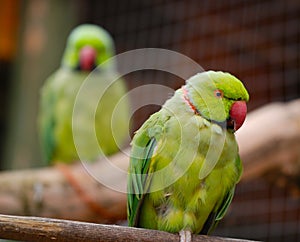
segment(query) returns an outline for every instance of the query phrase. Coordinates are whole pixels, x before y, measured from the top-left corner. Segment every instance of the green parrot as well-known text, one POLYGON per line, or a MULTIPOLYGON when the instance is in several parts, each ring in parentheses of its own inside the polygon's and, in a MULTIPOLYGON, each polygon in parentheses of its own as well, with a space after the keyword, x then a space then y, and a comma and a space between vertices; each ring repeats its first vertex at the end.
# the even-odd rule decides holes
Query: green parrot
POLYGON ((228 73, 219 71, 208 71, 197 74, 186 81, 186 84, 176 91, 173 97, 166 101, 161 110, 151 116, 135 134, 131 144, 132 148, 131 152, 127 186, 128 192, 127 203, 128 225, 133 226, 166 231, 174 233, 179 232, 182 238, 191 238, 191 233, 198 234, 209 234, 225 214, 233 197, 235 187, 241 177, 242 165, 238 152, 238 146, 233 133, 243 125, 247 111, 246 103, 249 98, 247 91, 240 80, 228 73))
POLYGON ((119 79, 111 84, 101 99, 94 116, 94 108, 91 104, 91 99, 97 96, 97 89, 105 88, 109 85, 106 79, 108 73, 115 72, 115 66, 102 64, 115 54, 113 40, 107 31, 98 26, 90 24, 85 24, 77 27, 72 31, 68 38, 66 48, 62 60, 60 68, 47 79, 41 91, 41 102, 38 119, 41 144, 45 161, 49 164, 55 162, 70 163, 79 159, 74 143, 72 128, 72 117, 75 100, 78 93, 82 85, 87 78, 92 78, 97 85, 84 93, 85 97, 81 97, 80 115, 78 115, 80 124, 79 139, 82 144, 84 157, 89 160, 93 160, 99 157, 99 151, 92 145, 90 130, 94 125, 99 145, 101 147, 103 154, 109 155, 115 153, 119 150, 118 146, 127 140, 128 134, 128 124, 130 109, 129 104, 129 100, 123 97, 127 92, 124 80, 119 79), (112 115, 115 115, 114 120, 113 129, 111 126, 112 115), (114 109, 117 103, 119 108, 116 113, 114 109), (100 64, 100 68, 95 68, 100 64))

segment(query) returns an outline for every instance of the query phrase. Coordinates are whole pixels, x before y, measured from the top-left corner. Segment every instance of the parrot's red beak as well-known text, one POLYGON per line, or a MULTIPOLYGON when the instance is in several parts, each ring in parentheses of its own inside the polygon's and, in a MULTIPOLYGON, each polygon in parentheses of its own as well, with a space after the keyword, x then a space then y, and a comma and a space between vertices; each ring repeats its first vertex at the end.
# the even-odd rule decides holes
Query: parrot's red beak
POLYGON ((245 120, 247 112, 247 106, 245 101, 235 101, 231 107, 230 114, 230 118, 231 126, 233 127, 234 131, 236 131, 241 127, 245 120))
POLYGON ((79 57, 79 61, 80 69, 86 71, 91 71, 97 66, 95 66, 97 54, 97 52, 93 47, 89 46, 85 46, 80 50, 79 57))

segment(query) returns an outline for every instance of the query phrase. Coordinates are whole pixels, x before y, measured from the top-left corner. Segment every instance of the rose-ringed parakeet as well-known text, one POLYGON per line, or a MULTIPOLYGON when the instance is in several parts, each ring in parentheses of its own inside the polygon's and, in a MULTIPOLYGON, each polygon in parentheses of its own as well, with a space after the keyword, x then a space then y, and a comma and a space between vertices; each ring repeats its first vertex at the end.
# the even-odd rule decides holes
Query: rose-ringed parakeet
POLYGON ((79 109, 80 115, 76 115, 81 120, 75 120, 80 124, 80 128, 78 140, 82 143, 84 158, 91 160, 96 159, 100 153, 96 150, 92 144, 90 131, 94 125, 99 145, 103 153, 108 155, 118 151, 118 145, 122 144, 127 139, 128 133, 129 105, 128 99, 123 98, 119 105, 118 112, 114 112, 114 123, 113 128, 111 120, 115 106, 126 93, 126 87, 123 79, 119 79, 110 86, 106 78, 109 73, 115 71, 115 67, 108 64, 103 64, 107 60, 114 55, 114 46, 112 38, 107 31, 95 25, 87 24, 76 27, 69 35, 60 68, 46 80, 41 93, 41 101, 39 117, 39 127, 41 142, 45 160, 48 162, 61 162, 68 163, 79 159, 74 143, 72 128, 72 116, 76 97, 82 85, 87 78, 94 78, 94 83, 96 83, 96 87, 83 93, 81 97, 81 101, 79 109), (100 101, 96 113, 90 99, 96 96, 96 92, 100 87, 106 90, 100 101), (100 64, 100 68, 95 68, 100 64))
POLYGON ((241 81, 229 73, 218 71, 206 71, 198 74, 190 78, 183 87, 177 90, 174 95, 162 106, 161 110, 151 116, 133 136, 127 188, 128 192, 127 206, 128 210, 128 222, 129 226, 141 227, 179 233, 188 238, 194 233, 206 234, 212 231, 220 219, 222 219, 233 197, 235 187, 240 178, 242 170, 242 165, 238 152, 238 146, 233 133, 242 126, 247 110, 246 106, 249 96, 241 81))

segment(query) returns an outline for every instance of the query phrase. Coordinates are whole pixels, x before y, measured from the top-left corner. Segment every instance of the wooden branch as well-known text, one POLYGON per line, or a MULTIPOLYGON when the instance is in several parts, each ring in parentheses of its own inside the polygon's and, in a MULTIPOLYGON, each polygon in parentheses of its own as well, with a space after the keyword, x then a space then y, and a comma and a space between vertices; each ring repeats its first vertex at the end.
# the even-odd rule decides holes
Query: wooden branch
MULTIPOLYGON (((15 215, 26 215, 67 219, 103 223, 114 223, 120 220, 126 219, 126 194, 115 191, 105 186, 93 178, 85 169, 81 164, 68 166, 68 172, 77 182, 83 192, 85 197, 79 194, 63 171, 60 166, 32 170, 10 171, 0 173, 0 213, 15 215), (99 211, 101 207, 107 213, 103 214, 99 211), (93 203, 85 201, 87 197, 93 203), (98 205, 95 210, 95 204, 98 205)), ((101 171, 109 174, 109 178, 112 182, 121 184, 125 190, 126 184, 126 177, 116 177, 108 172, 106 167, 102 167, 101 162, 98 162, 90 167, 94 171, 101 171)), ((128 161, 128 156, 123 153, 118 154, 110 158, 112 164, 122 170, 127 171, 128 161)))
MULTIPOLYGON (((161 231, 126 227, 122 226, 97 224, 45 218, 0 215, 0 238, 35 242, 36 241, 50 242, 57 241, 71 242, 92 241, 120 242, 131 241, 151 242, 152 241, 170 241, 179 242, 179 234, 173 234, 161 231)), ((192 235, 192 241, 195 242, 199 241, 210 242, 219 242, 230 241, 241 242, 246 240, 233 239, 198 235, 192 235)))

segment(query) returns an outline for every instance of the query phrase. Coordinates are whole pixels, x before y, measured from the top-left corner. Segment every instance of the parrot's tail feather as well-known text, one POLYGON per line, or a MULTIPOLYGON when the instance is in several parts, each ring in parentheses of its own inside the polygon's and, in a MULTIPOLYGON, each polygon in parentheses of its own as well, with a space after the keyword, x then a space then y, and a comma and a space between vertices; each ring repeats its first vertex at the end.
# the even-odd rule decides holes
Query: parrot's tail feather
POLYGON ((209 234, 214 227, 214 226, 216 215, 215 213, 210 213, 210 214, 205 223, 200 233, 201 234, 205 235, 209 234))

